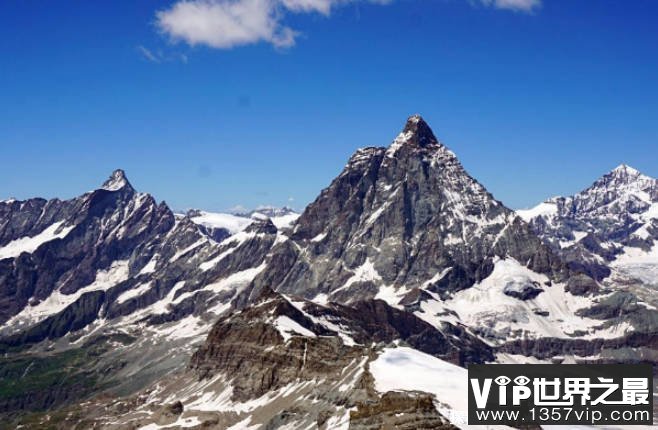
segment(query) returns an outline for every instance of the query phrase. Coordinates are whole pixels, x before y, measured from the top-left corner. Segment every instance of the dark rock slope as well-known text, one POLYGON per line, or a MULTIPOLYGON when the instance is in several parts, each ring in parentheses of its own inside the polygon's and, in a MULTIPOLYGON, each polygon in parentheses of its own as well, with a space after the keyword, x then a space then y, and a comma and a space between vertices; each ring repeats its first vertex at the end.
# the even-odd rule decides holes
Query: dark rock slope
POLYGON ((402 131, 389 148, 363 148, 354 153, 343 171, 302 214, 296 223, 290 240, 275 247, 270 266, 255 280, 255 290, 265 287, 310 298, 324 298, 345 303, 375 297, 380 294, 383 286, 408 290, 421 287, 444 296, 469 287, 490 275, 496 258, 512 257, 536 272, 546 274, 557 282, 570 277, 570 271, 517 215, 494 198, 487 190, 466 172, 454 154, 437 140, 429 126, 418 116, 411 116, 402 131))
POLYGON ((93 282, 98 271, 108 269, 115 260, 132 260, 139 265, 139 255, 133 255, 134 250, 170 230, 174 224, 174 216, 164 203, 158 204, 150 195, 137 193, 126 179, 123 171, 117 169, 101 188, 69 201, 35 199, 0 203, 0 247, 16 249, 13 253, 5 252, 0 255, 6 257, 0 261, 0 321, 4 323, 29 304, 33 305, 49 297, 54 290, 60 290, 64 294, 71 294, 93 282), (24 238, 32 238, 35 246, 21 245, 20 241, 29 242, 24 238), (39 245, 39 238, 46 241, 39 245))
MULTIPOLYGON (((43 409, 109 388, 125 392, 138 390, 161 375, 186 364, 191 350, 201 342, 218 316, 230 310, 230 302, 258 273, 274 243, 284 238, 268 218, 257 219, 245 230, 221 241, 187 217, 176 218, 165 203, 157 203, 152 196, 135 191, 122 171, 118 170, 100 188, 70 200, 52 200, 4 201, 0 205, 0 349, 7 363, 43 362, 49 358, 86 356, 88 342, 99 337, 129 336, 136 341, 102 349, 97 358, 77 366, 75 377, 66 372, 51 372, 46 365, 28 369, 34 379, 44 382, 17 392, 21 400, 5 399, 4 412, 12 413, 11 408, 43 409), (95 375, 99 366, 107 369, 103 382, 68 391, 57 389, 78 378, 87 381, 87 374, 95 375)), ((10 388, 16 381, 2 380, 0 391, 10 388)))

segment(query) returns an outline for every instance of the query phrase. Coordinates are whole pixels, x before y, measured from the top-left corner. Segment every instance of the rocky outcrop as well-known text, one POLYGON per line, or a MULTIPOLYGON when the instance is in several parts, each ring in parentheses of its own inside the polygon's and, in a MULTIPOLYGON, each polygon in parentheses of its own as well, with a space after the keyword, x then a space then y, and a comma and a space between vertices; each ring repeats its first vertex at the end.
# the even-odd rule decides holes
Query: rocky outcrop
POLYGON ((367 354, 367 349, 360 346, 346 346, 337 335, 328 336, 332 333, 322 326, 315 324, 286 300, 275 296, 264 296, 263 301, 257 306, 251 307, 229 316, 216 323, 205 342, 194 354, 190 362, 190 368, 202 378, 207 378, 220 373, 230 376, 233 389, 233 399, 242 401, 260 396, 267 392, 281 387, 297 379, 310 380, 337 374, 351 363, 367 354), (296 322, 308 330, 313 329, 324 336, 295 336, 286 341, 280 331, 276 329, 275 320, 279 316, 293 317, 296 322))
POLYGON ((576 296, 581 296, 590 294, 595 293, 599 291, 599 287, 597 283, 590 277, 586 275, 581 274, 570 277, 565 286, 565 291, 569 292, 576 296))
POLYGON ((417 393, 387 392, 378 399, 367 403, 358 403, 356 410, 350 412, 349 430, 368 430, 391 429, 414 430, 418 429, 449 430, 459 429, 438 413, 433 403, 433 398, 427 394, 417 393))
MULTIPOLYGON (((546 338, 518 340, 506 343, 497 350, 501 352, 550 360, 556 357, 563 357, 567 355, 598 360, 605 362, 605 357, 600 355, 605 352, 609 357, 614 357, 614 351, 627 349, 639 351, 642 347, 652 350, 658 350, 658 330, 649 332, 634 332, 617 338, 607 339, 588 339, 576 338, 572 339, 558 338, 546 338)), ((632 354, 625 358, 625 362, 641 362, 645 360, 641 354, 632 354)), ((616 363, 623 360, 609 358, 608 362, 616 363)))
POLYGON ((339 305, 323 306, 297 299, 292 301, 267 289, 257 303, 222 319, 216 323, 202 347, 193 355, 190 366, 202 379, 219 374, 231 375, 234 399, 241 400, 257 397, 264 393, 281 387, 297 379, 310 380, 339 372, 349 364, 369 355, 369 345, 376 343, 384 344, 400 340, 420 350, 457 364, 478 363, 493 360, 492 348, 458 327, 446 325, 444 333, 410 313, 392 308, 382 301, 356 303, 353 307, 339 305), (285 329, 291 320, 294 327, 300 327, 292 337, 286 339, 285 329), (284 332, 277 324, 283 324, 284 332))
POLYGON ((533 299, 543 292, 544 290, 537 285, 530 283, 525 283, 521 285, 509 284, 504 287, 503 292, 504 294, 524 301, 533 299))
POLYGON ((447 323, 438 328, 424 321, 410 312, 394 308, 381 300, 356 302, 351 306, 346 306, 334 304, 329 307, 322 307, 308 302, 304 309, 307 313, 316 317, 323 317, 334 321, 338 321, 349 330, 350 334, 357 343, 364 344, 371 342, 389 343, 398 340, 402 340, 414 348, 458 365, 466 365, 472 363, 483 363, 494 359, 492 348, 460 326, 447 323))

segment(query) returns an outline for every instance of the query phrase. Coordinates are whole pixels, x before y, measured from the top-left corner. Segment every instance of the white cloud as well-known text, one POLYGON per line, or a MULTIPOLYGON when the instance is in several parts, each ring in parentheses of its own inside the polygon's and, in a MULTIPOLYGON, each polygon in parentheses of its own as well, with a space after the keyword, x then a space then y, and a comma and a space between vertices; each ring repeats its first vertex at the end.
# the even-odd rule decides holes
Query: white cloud
MULTIPOLYGON (((286 13, 317 13, 328 16, 334 8, 351 3, 364 2, 376 4, 388 4, 395 0, 177 0, 172 6, 156 13, 156 24, 159 30, 173 40, 185 42, 191 46, 204 45, 219 49, 226 49, 263 42, 269 43, 278 48, 284 48, 294 46, 298 32, 286 25, 283 21, 286 13)), ((517 11, 531 12, 541 6, 541 0, 478 0, 486 6, 517 11)), ((148 50, 139 48, 143 55, 151 61, 157 61, 158 57, 148 50)))
POLYGON ((483 4, 499 9, 504 9, 516 11, 527 12, 532 12, 542 6, 542 0, 481 0, 483 4))
MULTIPOLYGON (((299 13, 302 12, 306 13, 313 12, 317 12, 322 14, 328 16, 334 7, 350 3, 355 3, 360 0, 279 0, 283 7, 288 10, 299 13)), ((367 2, 377 4, 387 4, 394 0, 366 0, 367 2)))
POLYGON ((294 12, 318 12, 325 15, 329 14, 333 5, 338 2, 334 0, 281 0, 282 5, 286 8, 294 12))
POLYGON ((268 42, 277 47, 286 47, 294 45, 296 33, 290 28, 282 24, 280 13, 274 0, 184 0, 176 3, 169 9, 157 12, 156 16, 158 28, 175 40, 181 40, 191 45, 205 45, 215 48, 226 49, 238 46, 251 44, 263 41, 268 42))
POLYGON ((328 16, 333 8, 340 5, 357 2, 366 2, 378 4, 386 4, 393 0, 179 0, 169 8, 156 12, 156 24, 160 31, 177 41, 182 41, 192 46, 204 45, 220 49, 225 49, 262 42, 267 42, 278 48, 292 47, 299 33, 282 23, 285 13, 318 13, 328 16))

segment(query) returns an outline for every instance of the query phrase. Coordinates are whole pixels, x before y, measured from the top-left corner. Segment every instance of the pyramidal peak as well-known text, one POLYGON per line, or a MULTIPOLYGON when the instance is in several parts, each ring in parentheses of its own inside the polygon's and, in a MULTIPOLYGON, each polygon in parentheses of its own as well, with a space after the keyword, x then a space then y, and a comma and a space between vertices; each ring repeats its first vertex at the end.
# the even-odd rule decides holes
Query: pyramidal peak
POLYGON ((403 133, 409 134, 413 138, 415 138, 417 143, 421 146, 425 146, 432 143, 438 143, 438 141, 434 135, 430 127, 420 115, 416 114, 408 118, 404 128, 403 133))
POLYGON ((594 187, 621 187, 630 186, 637 187, 641 189, 654 188, 658 185, 658 181, 655 179, 642 173, 638 170, 626 164, 621 164, 603 176, 594 183, 594 187))
POLYGON ((115 169, 112 173, 108 179, 104 182, 101 188, 108 191, 117 191, 126 187, 132 188, 126 176, 125 172, 121 169, 115 169))
POLYGON ((387 151, 387 156, 392 157, 396 154, 398 150, 404 146, 411 146, 419 148, 425 148, 429 146, 441 144, 435 136, 431 128, 423 118, 420 115, 416 114, 408 118, 402 131, 395 139, 389 147, 387 151))
POLYGON ((613 169, 610 173, 611 175, 616 176, 635 177, 644 176, 640 171, 626 164, 621 164, 613 169))

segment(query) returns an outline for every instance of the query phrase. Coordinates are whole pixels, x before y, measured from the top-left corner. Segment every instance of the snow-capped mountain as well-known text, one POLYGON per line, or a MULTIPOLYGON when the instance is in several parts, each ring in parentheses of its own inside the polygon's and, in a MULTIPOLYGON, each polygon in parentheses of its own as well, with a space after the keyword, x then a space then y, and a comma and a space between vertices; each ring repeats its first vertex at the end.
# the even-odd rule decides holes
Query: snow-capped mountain
POLYGON ((658 249, 654 246, 658 237, 658 180, 647 176, 627 165, 620 165, 594 182, 590 187, 572 196, 552 198, 532 209, 518 211, 519 215, 525 219, 541 237, 568 260, 572 266, 582 266, 599 279, 609 276, 616 269, 644 281, 653 282, 658 270, 651 270, 652 264, 658 267, 658 249))
POLYGON ((427 383, 428 372, 440 379, 463 376, 463 365, 482 362, 521 362, 638 360, 655 349, 655 310, 629 292, 609 292, 584 273, 565 264, 560 256, 542 241, 522 219, 491 196, 484 187, 467 174, 453 153, 437 140, 425 121, 414 115, 390 147, 358 149, 343 171, 273 245, 253 282, 239 292, 233 300, 234 310, 221 317, 191 360, 188 368, 174 379, 159 382, 135 398, 96 403, 100 423, 113 416, 116 424, 150 425, 156 423, 178 426, 215 423, 221 428, 304 428, 315 425, 321 428, 377 428, 383 425, 438 428, 464 424, 466 384, 427 383), (130 414, 117 415, 128 406, 130 414))
POLYGON ((332 301, 347 304, 362 300, 381 299, 393 306, 414 306, 419 315, 435 324, 446 322, 465 324, 493 341, 508 340, 513 337, 565 336, 575 330, 589 331, 596 323, 573 324, 573 319, 564 317, 589 300, 576 297, 596 292, 598 285, 586 275, 569 269, 512 210, 507 208, 466 172, 453 152, 437 140, 429 126, 418 116, 411 116, 400 134, 389 147, 360 149, 351 158, 343 171, 302 214, 295 224, 289 240, 278 244, 272 251, 271 264, 255 278, 252 294, 259 294, 259 288, 267 287, 321 303, 332 301), (492 302, 501 305, 494 310, 490 307, 492 302))
POLYGON ((505 255, 508 242, 522 243, 509 238, 512 234, 525 235, 530 243, 527 250, 515 249, 523 261, 532 260, 539 271, 550 270, 549 255, 533 256, 546 251, 524 224, 519 222, 513 229, 503 228, 515 223, 515 215, 492 197, 485 189, 465 172, 452 152, 438 142, 425 122, 418 116, 409 119, 403 131, 388 148, 363 148, 354 153, 343 171, 303 213, 295 225, 290 243, 281 244, 274 258, 294 262, 293 268, 283 264, 263 273, 263 284, 276 287, 280 285, 287 292, 342 301, 378 296, 380 285, 386 285, 400 297, 410 290, 424 285, 443 293, 449 293, 441 284, 450 284, 450 290, 463 289, 486 277, 492 268, 491 256, 505 255), (486 241, 486 247, 468 246, 471 240, 486 241))
MULTIPOLYGON (((0 402, 0 413, 66 406, 56 414, 19 415, 14 424, 68 428, 83 420, 89 428, 306 428, 337 429, 464 427, 466 391, 464 368, 468 363, 657 361, 657 309, 638 292, 595 280, 590 265, 573 263, 543 232, 506 207, 466 172, 454 153, 441 143, 421 116, 412 116, 389 147, 358 149, 343 170, 301 214, 267 208, 236 215, 194 211, 175 217, 164 204, 156 205, 152 197, 135 192, 120 171, 101 189, 69 201, 10 202, 11 212, 0 204, 1 244, 9 256, 0 262, 4 295, 14 299, 3 301, 2 351, 25 363, 58 360, 81 371, 56 375, 67 384, 22 391, 0 402), (84 280, 71 285, 68 272, 88 274, 84 280), (96 193, 104 197, 97 206, 86 203, 96 193)), ((593 201, 611 203, 621 183, 610 177, 593 201)), ((629 196, 626 210, 644 207, 629 196)), ((0 369, 17 380, 21 371, 0 369)), ((582 200, 576 207, 591 207, 582 200)))
MULTIPOLYGON (((71 296, 93 282, 98 271, 108 271, 113 267, 125 267, 116 271, 125 271, 135 248, 144 246, 174 226, 174 217, 164 204, 159 204, 149 195, 135 192, 122 171, 118 169, 100 188, 75 199, 65 201, 36 199, 0 203, 0 280, 3 285, 15 287, 2 289, 0 307, 0 321, 5 323, 25 309, 37 307, 54 292, 71 296)), ((132 258, 134 267, 144 263, 141 256, 135 254, 132 258)))
POLYGON ((230 301, 263 267, 264 259, 274 243, 281 239, 277 229, 269 219, 252 219, 239 231, 219 243, 189 217, 176 218, 165 203, 158 204, 152 196, 134 191, 123 171, 117 170, 101 188, 67 201, 35 199, 0 203, 0 352, 18 351, 15 360, 32 360, 42 355, 37 351, 46 350, 56 359, 95 351, 93 359, 77 365, 79 369, 61 376, 66 383, 43 387, 29 381, 16 394, 21 401, 0 399, 0 412, 35 407, 48 407, 86 395, 104 385, 134 389, 187 362, 195 345, 201 342, 218 316, 230 309, 230 301), (87 380, 98 378, 97 371, 103 366, 109 366, 102 374, 103 383, 97 387, 87 380), (117 336, 122 346, 116 348, 117 336))

